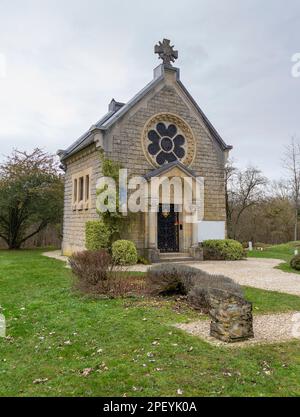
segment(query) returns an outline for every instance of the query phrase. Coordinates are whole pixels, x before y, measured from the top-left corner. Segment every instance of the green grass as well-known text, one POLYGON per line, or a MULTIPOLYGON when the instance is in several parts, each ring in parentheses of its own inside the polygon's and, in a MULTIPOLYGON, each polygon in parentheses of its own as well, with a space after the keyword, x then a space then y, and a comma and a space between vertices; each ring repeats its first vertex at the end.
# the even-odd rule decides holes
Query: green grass
POLYGON ((300 242, 289 242, 289 243, 271 246, 267 248, 262 251, 256 250, 251 251, 253 252, 248 252, 248 257, 261 258, 266 258, 277 259, 285 261, 277 267, 277 268, 286 272, 300 273, 300 271, 293 270, 290 266, 290 261, 294 254, 295 249, 298 249, 300 254, 300 242))
MULTIPOLYGON (((214 347, 199 339, 174 328, 172 324, 199 318, 196 312, 171 300, 159 301, 134 298, 119 300, 94 300, 74 294, 71 289, 71 274, 62 262, 41 256, 41 251, 26 251, 14 252, 0 251, 0 297, 1 313, 6 316, 8 339, 0 338, 0 396, 7 396, 133 396, 175 396, 180 388, 185 396, 298 396, 300 392, 300 342, 296 341, 282 344, 231 349, 214 347), (86 377, 80 374, 84 368, 93 368, 92 372, 86 377), (48 379, 38 385, 32 382, 38 379, 48 379), (267 364, 270 369, 270 374, 263 372, 267 364)), ((246 297, 253 301, 256 313, 300 310, 300 297, 270 292, 246 287, 246 297)))
POLYGON ((259 314, 274 313, 294 311, 300 311, 300 296, 285 294, 277 292, 266 291, 251 287, 244 287, 245 298, 253 303, 253 310, 254 314, 259 314))

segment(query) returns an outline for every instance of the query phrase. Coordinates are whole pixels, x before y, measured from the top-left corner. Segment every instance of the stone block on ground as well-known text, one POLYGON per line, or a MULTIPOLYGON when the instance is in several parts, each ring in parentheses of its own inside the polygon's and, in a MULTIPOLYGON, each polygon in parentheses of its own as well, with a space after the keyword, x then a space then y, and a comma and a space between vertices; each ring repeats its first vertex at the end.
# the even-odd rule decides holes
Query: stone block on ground
POLYGON ((212 320, 210 327, 210 335, 222 341, 230 343, 242 341, 254 337, 253 328, 252 304, 240 296, 218 289, 209 289, 208 294, 208 301, 210 306, 209 310, 209 314, 212 320))

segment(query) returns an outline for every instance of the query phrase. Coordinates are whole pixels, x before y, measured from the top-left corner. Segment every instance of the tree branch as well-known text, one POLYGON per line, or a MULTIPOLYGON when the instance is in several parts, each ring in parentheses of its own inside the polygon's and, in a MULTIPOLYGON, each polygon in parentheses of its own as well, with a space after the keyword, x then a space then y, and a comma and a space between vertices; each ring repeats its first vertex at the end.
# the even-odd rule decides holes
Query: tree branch
POLYGON ((20 241, 20 244, 24 243, 24 242, 38 233, 47 226, 48 222, 49 221, 42 221, 39 227, 33 232, 28 235, 20 241))

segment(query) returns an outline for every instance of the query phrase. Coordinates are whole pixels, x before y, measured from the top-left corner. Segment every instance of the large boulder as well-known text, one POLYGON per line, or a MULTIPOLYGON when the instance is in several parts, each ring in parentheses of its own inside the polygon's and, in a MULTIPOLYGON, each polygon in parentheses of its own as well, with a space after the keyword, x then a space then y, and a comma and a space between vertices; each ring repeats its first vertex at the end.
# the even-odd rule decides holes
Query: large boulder
POLYGON ((240 296, 218 289, 209 289, 207 293, 209 309, 209 314, 212 320, 210 327, 210 335, 222 341, 229 343, 242 341, 254 337, 253 327, 252 304, 240 296))

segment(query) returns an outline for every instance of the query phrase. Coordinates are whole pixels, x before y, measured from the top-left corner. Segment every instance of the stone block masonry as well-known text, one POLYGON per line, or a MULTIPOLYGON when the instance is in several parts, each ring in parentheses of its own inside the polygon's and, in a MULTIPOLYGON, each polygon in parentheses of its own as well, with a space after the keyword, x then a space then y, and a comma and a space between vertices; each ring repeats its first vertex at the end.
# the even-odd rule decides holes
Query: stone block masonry
POLYGON ((209 313, 212 320, 210 327, 210 335, 224 342, 230 343, 243 341, 254 337, 253 327, 252 304, 244 299, 236 295, 228 293, 225 291, 217 289, 211 289, 208 293, 208 300, 210 306, 209 313))

